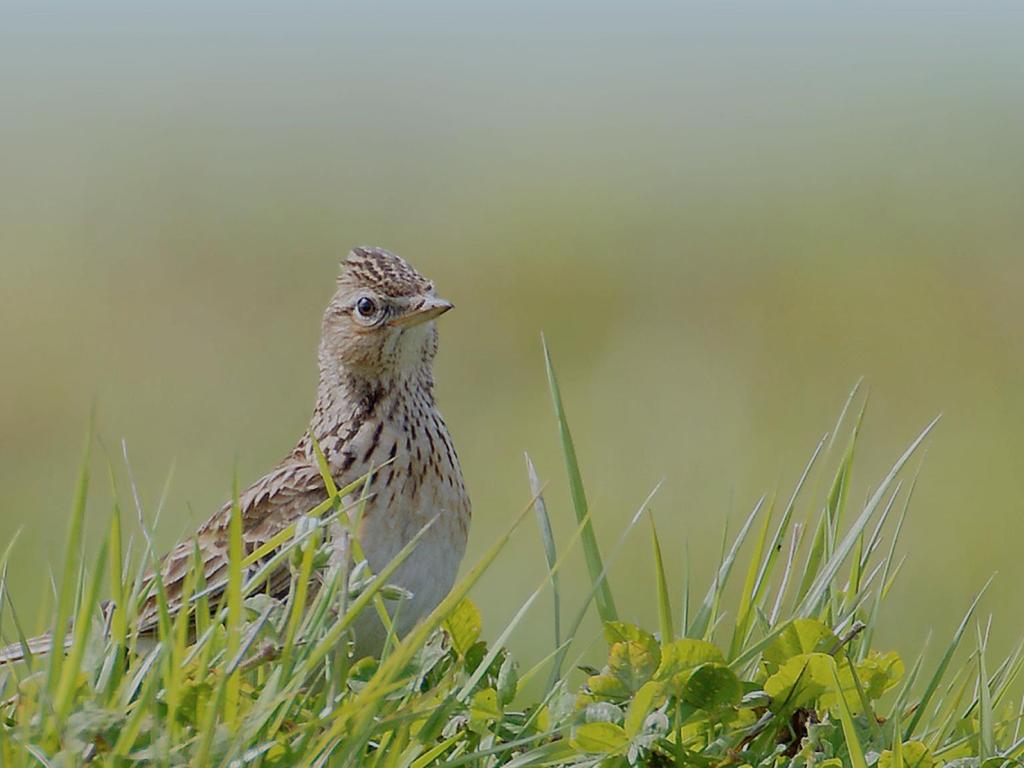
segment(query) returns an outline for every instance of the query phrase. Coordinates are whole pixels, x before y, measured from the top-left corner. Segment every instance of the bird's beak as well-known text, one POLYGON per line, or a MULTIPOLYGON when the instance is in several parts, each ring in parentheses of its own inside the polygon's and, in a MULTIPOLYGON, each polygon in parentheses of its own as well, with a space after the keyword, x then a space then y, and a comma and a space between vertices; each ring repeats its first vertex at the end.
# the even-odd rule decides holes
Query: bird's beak
POLYGON ((431 320, 452 309, 454 305, 450 302, 436 297, 428 297, 410 307, 409 311, 389 321, 388 325, 395 327, 411 327, 431 320))

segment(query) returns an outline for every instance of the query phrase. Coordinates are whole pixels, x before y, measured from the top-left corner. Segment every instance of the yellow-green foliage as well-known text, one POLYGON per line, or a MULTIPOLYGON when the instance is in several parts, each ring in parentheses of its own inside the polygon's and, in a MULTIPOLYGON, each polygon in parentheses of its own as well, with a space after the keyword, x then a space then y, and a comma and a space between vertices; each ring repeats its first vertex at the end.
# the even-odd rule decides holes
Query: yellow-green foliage
MULTIPOLYGON (((132 619, 146 596, 138 586, 154 555, 124 556, 118 508, 92 568, 75 568, 87 477, 83 477, 72 521, 67 574, 57 597, 54 620, 72 617, 68 652, 0 668, 0 766, 354 766, 418 768, 449 766, 807 766, 927 768, 957 760, 963 766, 1015 764, 1024 751, 1019 732, 1020 708, 1008 700, 1024 661, 1020 649, 997 666, 986 659, 987 628, 977 627, 978 649, 966 655, 961 647, 978 602, 972 604, 936 664, 920 657, 908 665, 892 650, 872 647, 881 604, 897 572, 896 543, 912 489, 903 474, 928 430, 912 443, 859 510, 847 502, 860 417, 846 439, 823 441, 783 509, 762 500, 743 524, 698 603, 688 582, 675 619, 663 564, 681 556, 652 529, 652 602, 658 610, 657 632, 617 619, 611 574, 620 547, 599 551, 551 361, 548 369, 575 506, 575 534, 560 545, 554 540, 539 480, 533 477, 534 496, 512 529, 533 509, 538 518, 550 572, 536 575, 537 589, 500 632, 488 634, 468 593, 509 540, 510 531, 493 545, 438 608, 408 636, 390 642, 379 658, 353 658, 348 630, 359 611, 382 609, 382 597, 399 598, 388 577, 416 545, 415 540, 379 574, 332 560, 329 523, 348 519, 341 498, 359 493, 359 483, 339 489, 325 476, 330 498, 265 550, 246 557, 234 546, 230 588, 221 604, 211 604, 198 577, 189 583, 197 628, 163 615, 155 648, 132 636, 132 619), (563 607, 556 574, 577 545, 584 547, 592 589, 546 658, 524 672, 502 647, 541 593, 553 590, 556 625, 563 607), (589 644, 579 628, 591 607, 601 614, 607 661, 598 669, 579 667, 574 655, 589 644), (287 600, 274 599, 261 591, 272 567, 290 567, 294 586, 287 600), (823 497, 813 498, 810 478, 824 474, 823 497), (108 583, 111 602, 100 610, 101 583, 108 583)), ((21 613, 2 585, 2 634, 17 641, 25 636, 21 613)), ((644 504, 622 534, 629 535, 647 510, 644 504)))

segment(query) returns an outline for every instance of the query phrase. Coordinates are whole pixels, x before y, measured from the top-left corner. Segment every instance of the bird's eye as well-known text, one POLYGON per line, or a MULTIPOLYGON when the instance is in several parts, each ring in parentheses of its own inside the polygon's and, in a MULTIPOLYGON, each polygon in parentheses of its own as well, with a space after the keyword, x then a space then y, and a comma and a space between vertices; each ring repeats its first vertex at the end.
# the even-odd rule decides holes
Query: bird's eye
POLYGON ((359 299, 356 304, 356 309, 360 316, 367 319, 371 318, 377 314, 377 304, 373 299, 364 296, 359 299))

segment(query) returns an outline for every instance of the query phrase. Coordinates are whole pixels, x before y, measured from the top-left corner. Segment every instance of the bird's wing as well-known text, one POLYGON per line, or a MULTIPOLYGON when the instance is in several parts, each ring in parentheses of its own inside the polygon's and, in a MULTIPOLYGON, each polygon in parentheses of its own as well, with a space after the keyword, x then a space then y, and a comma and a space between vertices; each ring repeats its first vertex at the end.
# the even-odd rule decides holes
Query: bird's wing
MULTIPOLYGON (((51 632, 46 634, 27 639, 24 645, 17 643, 0 648, 0 665, 21 661, 29 655, 36 656, 50 654, 53 644, 51 632)), ((64 640, 64 648, 69 647, 70 635, 64 640)))
MULTIPOLYGON (((298 448, 283 463, 244 491, 239 498, 243 532, 243 551, 248 555, 328 497, 319 469, 298 448)), ((191 607, 185 604, 184 595, 187 580, 191 578, 197 547, 206 585, 205 594, 214 606, 226 590, 228 578, 229 544, 229 528, 233 503, 229 501, 192 536, 181 542, 160 561, 159 568, 170 614, 175 615, 191 607)), ((134 622, 135 630, 141 635, 153 635, 160 613, 155 586, 155 571, 144 575, 143 588, 147 596, 134 622)), ((289 578, 287 568, 281 568, 268 579, 267 590, 272 594, 282 595, 287 589, 289 578)), ((34 655, 51 653, 54 645, 52 635, 48 634, 27 640, 28 651, 34 655)), ((22 660, 26 655, 21 643, 0 648, 0 665, 22 660)), ((68 635, 63 642, 65 649, 70 639, 68 635)), ((105 605, 105 613, 109 613, 110 605, 105 605)))
MULTIPOLYGON (((249 554, 328 497, 320 471, 297 451, 271 472, 245 490, 239 497, 244 555, 249 554)), ((212 605, 225 592, 228 580, 229 545, 232 502, 228 502, 190 538, 182 541, 161 561, 159 568, 170 614, 174 615, 184 608, 184 591, 195 566, 197 549, 206 585, 205 592, 212 605)), ((150 573, 146 578, 149 593, 135 622, 135 627, 140 634, 152 633, 158 623, 159 613, 154 574, 150 573)), ((287 589, 288 577, 287 569, 283 568, 269 579, 268 588, 271 593, 280 593, 287 589)))

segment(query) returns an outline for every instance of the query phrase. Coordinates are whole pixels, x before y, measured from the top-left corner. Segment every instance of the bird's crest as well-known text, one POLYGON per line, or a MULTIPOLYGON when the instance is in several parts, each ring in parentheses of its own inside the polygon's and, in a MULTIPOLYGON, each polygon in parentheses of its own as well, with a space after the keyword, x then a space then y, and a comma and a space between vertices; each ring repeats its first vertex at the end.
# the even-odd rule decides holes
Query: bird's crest
POLYGON ((433 292, 434 284, 400 257, 384 249, 375 247, 355 247, 342 263, 342 272, 338 281, 370 288, 382 295, 396 297, 403 297, 429 294, 433 292))

